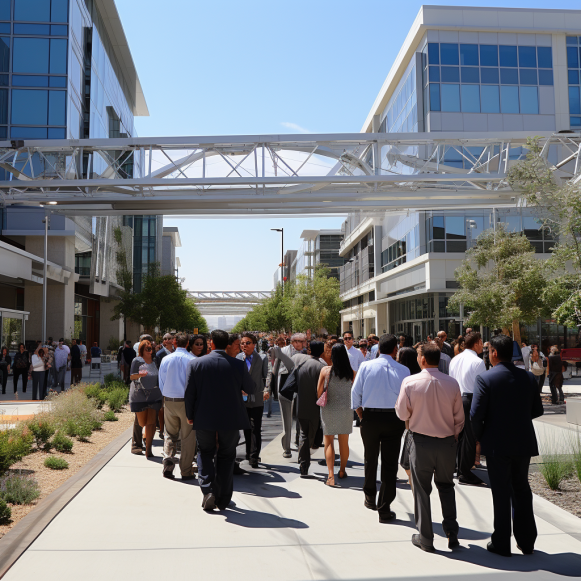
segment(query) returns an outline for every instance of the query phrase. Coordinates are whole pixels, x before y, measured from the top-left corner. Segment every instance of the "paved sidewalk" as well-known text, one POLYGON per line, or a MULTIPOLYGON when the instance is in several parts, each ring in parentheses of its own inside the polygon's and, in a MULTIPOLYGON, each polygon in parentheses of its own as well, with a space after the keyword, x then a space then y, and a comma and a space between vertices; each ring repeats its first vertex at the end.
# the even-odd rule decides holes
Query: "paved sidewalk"
MULTIPOLYGON (((377 514, 363 507, 362 443, 357 428, 351 438, 351 465, 348 469, 349 477, 335 490, 323 485, 326 469, 313 462, 310 471, 321 479, 300 480, 295 451, 292 461, 283 460, 279 436, 263 450, 261 469, 253 471, 243 462, 249 473, 235 478, 235 508, 206 515, 201 508, 202 497, 197 484, 165 480, 161 476, 159 439, 154 462, 131 454, 127 444, 83 490, 58 515, 4 577, 6 581, 41 578, 45 581, 101 580, 108 577, 126 581, 188 577, 219 580, 379 579, 384 578, 430 579, 435 577, 464 578, 469 575, 507 579, 546 579, 581 576, 581 521, 542 499, 535 498, 539 535, 535 555, 526 557, 516 551, 511 559, 490 554, 485 549, 492 527, 492 503, 489 489, 456 487, 462 549, 450 552, 439 522, 441 515, 436 492, 432 496, 436 554, 427 554, 412 546, 410 539, 414 532, 412 495, 402 471, 394 508, 398 518, 394 524, 379 525, 377 514)), ((320 449, 314 456, 323 457, 320 449)))

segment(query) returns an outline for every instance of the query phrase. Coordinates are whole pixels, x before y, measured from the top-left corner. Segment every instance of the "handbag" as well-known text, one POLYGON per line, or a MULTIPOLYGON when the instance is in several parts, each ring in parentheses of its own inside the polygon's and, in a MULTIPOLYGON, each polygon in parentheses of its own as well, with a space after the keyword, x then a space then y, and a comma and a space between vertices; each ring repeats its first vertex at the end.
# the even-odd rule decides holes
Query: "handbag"
POLYGON ((531 369, 532 373, 539 376, 544 374, 545 370, 544 366, 540 364, 540 361, 536 361, 532 363, 531 369))
POLYGON ((324 388, 323 392, 316 402, 318 406, 323 407, 327 406, 328 400, 328 386, 332 369, 327 375, 327 376, 324 383, 324 388))

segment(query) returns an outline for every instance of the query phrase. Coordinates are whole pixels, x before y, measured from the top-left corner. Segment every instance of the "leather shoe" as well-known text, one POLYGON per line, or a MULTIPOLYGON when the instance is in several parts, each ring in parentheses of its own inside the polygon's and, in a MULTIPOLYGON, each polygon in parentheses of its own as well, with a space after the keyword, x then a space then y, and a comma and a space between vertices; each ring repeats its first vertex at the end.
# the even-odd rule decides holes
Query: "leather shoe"
POLYGON ((364 501, 364 506, 369 509, 372 510, 377 510, 377 506, 375 502, 376 501, 371 500, 366 497, 364 501))
POLYGON ((452 549, 456 548, 460 546, 457 533, 453 532, 452 532, 447 535, 448 539, 448 549, 452 549))
POLYGON ((497 554, 501 556, 508 557, 512 556, 510 551, 506 552, 501 551, 496 548, 493 544, 491 540, 487 545, 487 549, 489 552, 497 554))
POLYGON ((517 543, 517 548, 525 555, 531 555, 534 553, 534 549, 526 550, 522 549, 517 543))
POLYGON ((240 467, 240 463, 239 462, 235 462, 233 474, 236 475, 246 474, 245 473, 245 471, 240 467))
POLYGON ((283 458, 291 458, 292 456, 292 454, 290 450, 285 450, 283 453, 283 458))
POLYGON ((380 513, 379 516, 379 521, 381 524, 385 524, 392 521, 396 519, 396 513, 390 510, 389 512, 385 513, 380 513))
POLYGON ((478 478, 467 480, 464 478, 460 477, 457 482, 461 485, 474 486, 485 486, 485 482, 478 478))
POLYGON ((163 473, 163 477, 169 479, 173 480, 175 479, 175 475, 170 471, 164 471, 163 473))
POLYGON ((184 481, 190 481, 196 479, 196 476, 194 475, 190 475, 186 476, 181 476, 181 480, 184 481))
POLYGON ((205 495, 203 499, 202 506, 203 510, 208 512, 214 510, 216 507, 214 494, 210 493, 205 495))
POLYGON ((252 468, 257 469, 259 466, 258 461, 256 460, 250 460, 249 464, 252 468))
POLYGON ((417 547, 424 551, 429 552, 435 552, 435 550, 433 546, 426 545, 421 542, 421 539, 419 534, 415 534, 413 535, 412 536, 412 544, 417 547))

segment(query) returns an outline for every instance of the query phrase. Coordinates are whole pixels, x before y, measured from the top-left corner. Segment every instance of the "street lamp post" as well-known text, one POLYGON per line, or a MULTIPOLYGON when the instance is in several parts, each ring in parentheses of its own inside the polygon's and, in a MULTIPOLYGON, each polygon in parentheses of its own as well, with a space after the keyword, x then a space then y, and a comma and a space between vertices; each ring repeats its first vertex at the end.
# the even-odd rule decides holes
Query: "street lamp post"
POLYGON ((276 231, 281 233, 281 283, 283 295, 284 293, 284 228, 274 228, 270 230, 272 231, 276 231))

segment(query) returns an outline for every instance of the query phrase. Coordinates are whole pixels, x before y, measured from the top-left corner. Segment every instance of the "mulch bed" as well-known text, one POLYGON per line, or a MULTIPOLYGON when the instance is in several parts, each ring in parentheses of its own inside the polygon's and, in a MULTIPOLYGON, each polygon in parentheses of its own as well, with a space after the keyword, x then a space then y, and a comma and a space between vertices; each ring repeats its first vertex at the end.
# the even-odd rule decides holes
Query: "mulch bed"
POLYGON ((581 519, 581 483, 576 476, 565 480, 561 484, 559 490, 555 491, 551 490, 547 485, 541 473, 537 472, 529 475, 529 481, 533 493, 538 495, 581 519))
POLYGON ((41 489, 41 496, 30 505, 10 505, 12 510, 12 518, 8 524, 0 525, 0 539, 18 522, 34 509, 38 502, 50 494, 76 473, 101 450, 134 424, 134 414, 125 409, 117 415, 119 421, 111 422, 104 422, 102 428, 93 432, 88 442, 83 442, 73 439, 74 445, 71 453, 35 451, 14 465, 7 472, 30 474, 38 481, 41 489), (43 462, 47 456, 54 456, 64 458, 69 464, 69 468, 64 470, 53 470, 44 466, 43 462))

